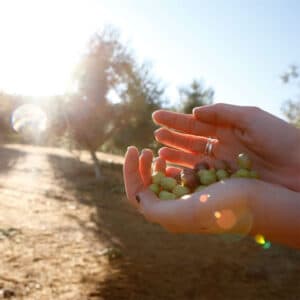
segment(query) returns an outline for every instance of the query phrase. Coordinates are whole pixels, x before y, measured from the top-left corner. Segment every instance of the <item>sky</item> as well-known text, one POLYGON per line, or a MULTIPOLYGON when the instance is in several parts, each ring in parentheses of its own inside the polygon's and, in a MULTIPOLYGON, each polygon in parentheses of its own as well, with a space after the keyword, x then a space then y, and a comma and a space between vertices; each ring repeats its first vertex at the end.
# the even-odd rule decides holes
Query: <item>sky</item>
POLYGON ((295 97, 298 93, 297 86, 285 85, 280 81, 280 76, 292 64, 300 64, 300 1, 256 0, 222 0, 142 0, 51 0, 0 0, 0 34, 1 38, 0 57, 0 89, 31 95, 48 95, 60 93, 73 88, 70 79, 70 75, 90 36, 105 24, 111 24, 120 30, 123 40, 129 44, 140 62, 151 62, 153 74, 164 83, 168 97, 176 104, 178 100, 177 88, 188 84, 194 79, 202 80, 206 87, 212 87, 215 91, 215 102, 222 102, 240 105, 254 105, 283 118, 281 107, 284 100, 295 97))

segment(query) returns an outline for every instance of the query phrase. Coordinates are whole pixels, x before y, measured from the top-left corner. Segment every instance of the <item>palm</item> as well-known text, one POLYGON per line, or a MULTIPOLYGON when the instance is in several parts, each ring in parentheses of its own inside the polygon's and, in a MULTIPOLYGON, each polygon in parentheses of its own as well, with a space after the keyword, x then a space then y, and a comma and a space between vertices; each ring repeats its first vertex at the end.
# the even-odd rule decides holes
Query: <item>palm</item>
MULTIPOLYGON (((140 156, 136 148, 131 147, 125 156, 124 171, 124 179, 127 196, 132 205, 137 206, 142 214, 150 221, 158 223, 168 230, 174 232, 213 233, 231 232, 248 234, 251 229, 252 221, 251 211, 249 210, 248 201, 251 191, 255 189, 255 185, 259 184, 257 180, 243 179, 235 179, 229 180, 223 183, 219 182, 212 185, 200 192, 194 193, 187 198, 176 201, 160 201, 147 187, 151 179, 151 167, 153 156, 150 150, 144 151, 140 156), (138 194, 142 200, 139 204, 135 201, 138 194)), ((171 168, 164 170, 170 177, 180 170, 171 168)))

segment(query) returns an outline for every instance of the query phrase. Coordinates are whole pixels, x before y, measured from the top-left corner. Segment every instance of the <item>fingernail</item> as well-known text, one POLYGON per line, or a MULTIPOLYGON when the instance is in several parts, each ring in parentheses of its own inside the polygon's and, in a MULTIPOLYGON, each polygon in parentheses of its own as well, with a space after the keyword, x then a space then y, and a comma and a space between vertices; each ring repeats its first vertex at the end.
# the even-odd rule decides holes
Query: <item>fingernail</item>
POLYGON ((142 150, 141 153, 142 154, 144 154, 148 152, 149 150, 150 149, 146 149, 146 148, 142 150))
POLYGON ((154 133, 155 137, 160 131, 160 128, 159 128, 155 130, 154 133))
POLYGON ((198 111, 198 108, 194 108, 192 111, 193 114, 196 115, 198 111))
POLYGON ((153 112, 152 114, 152 118, 155 122, 155 117, 156 117, 160 110, 157 110, 153 112))
POLYGON ((139 195, 136 195, 136 200, 139 204, 141 200, 139 195))

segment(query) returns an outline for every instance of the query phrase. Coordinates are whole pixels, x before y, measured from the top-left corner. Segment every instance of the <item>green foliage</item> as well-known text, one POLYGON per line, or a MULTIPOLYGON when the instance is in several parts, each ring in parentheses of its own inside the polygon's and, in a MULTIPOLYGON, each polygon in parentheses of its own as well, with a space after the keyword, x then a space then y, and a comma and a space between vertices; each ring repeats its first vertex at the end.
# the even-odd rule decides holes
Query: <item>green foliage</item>
POLYGON ((78 93, 70 96, 66 111, 68 125, 73 137, 80 146, 91 151, 95 151, 101 147, 107 151, 120 153, 124 153, 128 145, 133 144, 142 147, 148 147, 153 140, 153 131, 155 127, 151 119, 152 112, 160 107, 160 100, 164 90, 159 88, 157 82, 151 77, 149 66, 145 65, 139 66, 127 46, 121 43, 118 32, 109 27, 102 32, 94 36, 89 45, 88 52, 82 59, 74 76, 78 87, 78 93))
POLYGON ((140 67, 135 64, 134 63, 124 82, 124 89, 120 96, 122 100, 120 107, 120 109, 123 113, 122 125, 119 131, 113 138, 112 143, 113 147, 125 150, 129 145, 133 144, 140 148, 148 147, 155 148, 155 144, 153 144, 153 132, 156 128, 156 127, 152 120, 151 116, 153 112, 161 107, 163 90, 155 80, 150 76, 149 66, 145 65, 140 67))
POLYGON ((190 85, 190 86, 182 88, 179 90, 181 98, 180 106, 179 111, 184 113, 188 113, 188 114, 192 113, 193 108, 201 106, 210 104, 213 102, 214 92, 212 88, 205 89, 202 83, 196 80, 194 80, 190 85))
POLYGON ((298 127, 300 127, 300 100, 288 100, 284 102, 281 109, 284 114, 291 123, 298 127))
MULTIPOLYGON (((282 106, 281 109, 283 113, 292 124, 298 127, 300 127, 300 99, 292 99, 294 100, 288 99, 290 100, 285 101, 282 106)), ((291 65, 288 70, 288 71, 284 73, 281 77, 282 82, 285 84, 290 83, 290 84, 295 83, 299 86, 300 82, 298 81, 299 75, 298 70, 298 66, 294 65, 291 65)))

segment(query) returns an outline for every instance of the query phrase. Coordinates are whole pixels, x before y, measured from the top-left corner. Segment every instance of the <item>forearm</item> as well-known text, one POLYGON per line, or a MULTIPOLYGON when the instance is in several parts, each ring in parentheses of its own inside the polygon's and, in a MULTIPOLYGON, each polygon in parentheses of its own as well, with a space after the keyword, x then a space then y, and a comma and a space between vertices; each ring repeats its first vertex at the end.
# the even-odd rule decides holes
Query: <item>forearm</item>
POLYGON ((289 168, 285 175, 285 176, 289 182, 289 185, 285 185, 288 186, 293 190, 297 192, 300 192, 300 171, 299 173, 300 167, 300 129, 298 128, 293 128, 295 129, 297 134, 295 134, 296 138, 294 138, 293 142, 289 143, 295 146, 290 149, 288 156, 289 154, 289 160, 288 158, 289 164, 289 168))
POLYGON ((254 216, 252 229, 251 233, 252 235, 261 234, 268 240, 300 249, 300 193, 298 193, 276 185, 261 182, 257 184, 257 188, 253 191, 249 200, 249 204, 254 216))

